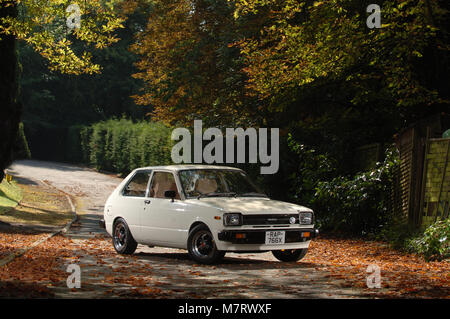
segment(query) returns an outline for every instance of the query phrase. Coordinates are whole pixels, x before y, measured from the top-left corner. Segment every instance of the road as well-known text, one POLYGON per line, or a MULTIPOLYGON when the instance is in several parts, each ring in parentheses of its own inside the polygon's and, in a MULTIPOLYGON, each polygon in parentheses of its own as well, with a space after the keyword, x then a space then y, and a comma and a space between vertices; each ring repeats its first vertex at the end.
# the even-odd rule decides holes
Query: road
MULTIPOLYGON (((329 272, 320 265, 303 261, 296 263, 280 263, 270 253, 256 254, 227 254, 223 262, 214 266, 198 265, 191 261, 184 250, 161 248, 151 248, 140 245, 132 257, 115 255, 110 240, 98 225, 98 221, 103 213, 103 206, 109 194, 121 180, 116 176, 99 173, 91 169, 68 164, 30 160, 16 161, 9 169, 12 174, 21 178, 22 182, 31 181, 42 181, 70 194, 75 201, 81 221, 65 235, 80 248, 76 260, 82 268, 82 282, 84 289, 69 289, 65 287, 55 287, 56 296, 62 298, 143 297, 206 298, 359 298, 363 295, 356 288, 343 288, 345 282, 330 278, 329 272), (146 289, 152 294, 142 295, 132 289, 146 289), (128 278, 137 278, 135 283, 128 278), (135 295, 129 292, 134 291, 135 295)), ((65 268, 74 258, 65 258, 65 268)))

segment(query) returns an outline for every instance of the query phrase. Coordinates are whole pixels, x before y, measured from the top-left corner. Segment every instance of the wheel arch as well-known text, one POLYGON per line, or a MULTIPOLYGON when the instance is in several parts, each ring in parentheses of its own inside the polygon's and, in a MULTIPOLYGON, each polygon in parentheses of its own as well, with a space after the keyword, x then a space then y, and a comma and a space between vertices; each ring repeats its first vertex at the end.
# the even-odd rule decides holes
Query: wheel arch
POLYGON ((199 225, 204 225, 211 231, 210 227, 204 222, 200 220, 197 220, 193 223, 192 223, 189 229, 188 234, 193 230, 191 229, 193 229, 199 225))
POLYGON ((114 226, 116 222, 118 219, 122 219, 126 222, 124 218, 121 216, 115 216, 112 222, 112 227, 114 230, 114 226))
POLYGON ((121 219, 126 223, 131 234, 134 239, 134 235, 132 230, 128 225, 128 224, 126 220, 123 216, 115 216, 112 222, 111 227, 111 233, 113 237, 114 233, 114 228, 117 221, 117 220, 121 219))

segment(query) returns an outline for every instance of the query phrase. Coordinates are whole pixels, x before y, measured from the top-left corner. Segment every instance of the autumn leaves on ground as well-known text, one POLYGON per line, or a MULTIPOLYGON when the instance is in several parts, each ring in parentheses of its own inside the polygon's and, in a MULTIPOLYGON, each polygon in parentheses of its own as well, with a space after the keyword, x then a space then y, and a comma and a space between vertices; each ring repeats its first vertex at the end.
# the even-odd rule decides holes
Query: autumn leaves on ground
MULTIPOLYGON (((450 298, 450 282, 449 261, 425 262, 421 257, 405 254, 390 248, 385 243, 365 241, 357 239, 340 239, 323 236, 313 242, 307 256, 298 263, 281 263, 263 258, 249 262, 231 257, 225 258, 224 265, 208 266, 194 264, 183 252, 148 255, 140 253, 133 256, 122 257, 115 253, 108 237, 102 234, 94 234, 90 239, 79 239, 60 234, 49 239, 1 268, 0 275, 0 297, 26 298, 43 297, 83 297, 95 292, 95 297, 149 298, 182 298, 231 297, 242 289, 242 282, 233 277, 233 272, 237 269, 254 267, 262 271, 269 269, 278 277, 293 276, 290 280, 295 281, 299 275, 307 279, 311 267, 320 272, 326 280, 344 288, 352 288, 360 292, 358 297, 399 298, 450 298), (79 264, 84 273, 81 288, 67 289, 67 264, 79 264), (381 270, 381 289, 368 289, 366 282, 368 265, 377 265, 381 270), (201 288, 196 290, 188 289, 195 281, 201 288), (295 276, 291 272, 305 269, 295 276)), ((64 195, 44 185, 20 185, 24 197, 16 208, 4 209, 0 212, 0 259, 27 246, 49 234, 24 225, 48 224, 53 219, 52 226, 61 226, 71 219, 70 209, 64 195)), ((244 288, 257 291, 264 287, 265 281, 257 277, 249 279, 251 287, 244 288)), ((298 291, 287 291, 291 298, 301 297, 298 291)), ((277 289, 286 292, 281 281, 277 289)), ((311 279, 310 284, 315 285, 315 279, 311 279)))

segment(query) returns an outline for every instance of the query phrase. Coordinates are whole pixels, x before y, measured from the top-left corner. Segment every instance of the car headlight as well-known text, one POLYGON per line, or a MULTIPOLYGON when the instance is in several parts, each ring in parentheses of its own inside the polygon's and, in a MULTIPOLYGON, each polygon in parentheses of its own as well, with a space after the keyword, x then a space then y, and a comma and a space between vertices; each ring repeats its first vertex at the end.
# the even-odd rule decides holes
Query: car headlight
POLYGON ((223 217, 224 217, 223 220, 225 226, 238 226, 242 225, 242 214, 240 213, 225 213, 223 217))
POLYGON ((300 212, 299 215, 299 223, 302 225, 308 225, 313 224, 313 213, 311 212, 300 212))

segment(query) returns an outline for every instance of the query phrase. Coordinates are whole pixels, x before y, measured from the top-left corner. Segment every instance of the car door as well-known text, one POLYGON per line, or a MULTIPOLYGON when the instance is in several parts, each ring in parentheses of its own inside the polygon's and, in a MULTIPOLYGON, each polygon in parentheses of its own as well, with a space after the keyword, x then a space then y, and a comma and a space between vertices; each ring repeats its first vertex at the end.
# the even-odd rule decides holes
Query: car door
POLYGON ((147 242, 155 244, 159 244, 171 247, 184 247, 185 245, 187 230, 189 221, 186 220, 187 216, 184 212, 186 206, 180 199, 179 190, 173 173, 168 171, 154 171, 150 182, 148 199, 150 203, 146 205, 146 209, 143 213, 141 220, 142 231, 146 234, 147 242), (176 191, 176 196, 174 200, 165 197, 165 192, 169 190, 176 191))
POLYGON ((135 172, 135 173, 125 185, 119 194, 120 198, 115 205, 114 211, 117 212, 116 216, 121 217, 125 220, 135 240, 139 242, 142 241, 141 220, 141 216, 146 204, 145 204, 148 186, 151 174, 151 170, 140 170, 135 172))

